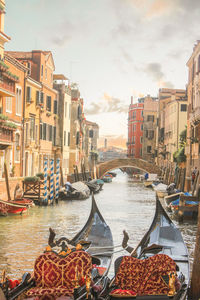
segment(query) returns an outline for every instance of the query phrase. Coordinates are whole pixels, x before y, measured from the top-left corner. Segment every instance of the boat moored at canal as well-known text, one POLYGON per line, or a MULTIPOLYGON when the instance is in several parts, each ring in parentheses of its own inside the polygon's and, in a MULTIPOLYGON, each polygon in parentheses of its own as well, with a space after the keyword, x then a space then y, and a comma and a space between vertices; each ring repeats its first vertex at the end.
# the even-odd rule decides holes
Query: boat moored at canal
MULTIPOLYGON (((159 300, 170 299, 176 300, 181 299, 181 300, 186 299, 189 283, 190 276, 188 251, 180 232, 172 222, 164 210, 158 199, 156 200, 156 212, 152 223, 149 229, 135 250, 132 251, 131 256, 126 256, 118 258, 115 263, 115 277, 113 281, 113 288, 110 289, 106 299, 125 299, 127 296, 129 299, 142 300, 155 299, 159 300)), ((131 248, 127 246, 126 249, 131 248)))
POLYGON ((70 297, 70 299, 87 299, 91 293, 96 294, 104 289, 107 282, 107 276, 111 262, 114 248, 112 234, 110 229, 99 211, 93 196, 92 201, 92 206, 89 218, 82 230, 71 240, 65 237, 55 240, 55 233, 51 228, 48 245, 44 253, 39 256, 35 261, 34 272, 33 276, 26 274, 22 282, 12 289, 8 287, 6 277, 0 285, 5 295, 7 300, 15 299, 23 293, 27 297, 52 299, 64 296, 70 297), (58 253, 55 249, 61 248, 58 253))

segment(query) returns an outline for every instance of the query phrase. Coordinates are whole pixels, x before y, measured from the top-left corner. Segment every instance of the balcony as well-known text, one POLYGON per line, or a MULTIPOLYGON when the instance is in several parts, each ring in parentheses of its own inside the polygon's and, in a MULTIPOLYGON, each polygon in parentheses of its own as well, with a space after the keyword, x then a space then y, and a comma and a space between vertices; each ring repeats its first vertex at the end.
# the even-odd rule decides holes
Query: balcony
POLYGON ((7 124, 3 122, 3 124, 1 121, 0 126, 0 148, 1 150, 6 148, 7 146, 12 144, 13 140, 13 132, 15 129, 16 128, 12 128, 5 125, 7 124))
POLYGON ((189 121, 193 123, 199 123, 200 121, 200 106, 198 106, 193 110, 194 111, 190 113, 189 116, 189 121))
POLYGON ((9 84, 8 82, 0 80, 0 95, 5 96, 14 96, 15 94, 15 84, 9 84))

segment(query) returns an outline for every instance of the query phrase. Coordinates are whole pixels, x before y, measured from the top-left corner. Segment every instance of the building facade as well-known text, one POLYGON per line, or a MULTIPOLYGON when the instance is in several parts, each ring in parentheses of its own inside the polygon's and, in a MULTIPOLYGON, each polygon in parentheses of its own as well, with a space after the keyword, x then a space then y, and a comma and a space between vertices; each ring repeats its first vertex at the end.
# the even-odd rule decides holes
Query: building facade
POLYGON ((200 151, 200 41, 197 41, 193 49, 193 52, 187 63, 188 71, 188 82, 187 86, 188 94, 188 110, 187 133, 187 144, 186 148, 187 162, 187 176, 191 175, 193 169, 196 167, 200 170, 200 163, 199 159, 200 151))
POLYGON ((70 148, 70 133, 71 111, 71 89, 69 85, 68 80, 64 75, 60 74, 55 74, 54 77, 54 87, 58 92, 59 97, 58 100, 58 113, 59 119, 58 117, 57 136, 59 137, 61 146, 61 151, 63 175, 66 176, 69 174, 69 170, 70 148))
POLYGON ((144 98, 144 107, 143 118, 144 122, 143 127, 143 136, 142 155, 143 159, 149 161, 153 162, 156 154, 155 150, 156 148, 156 138, 157 130, 158 110, 158 98, 152 97, 148 95, 144 98))
POLYGON ((138 158, 142 158, 142 154, 143 134, 143 120, 144 102, 144 98, 142 98, 138 99, 138 103, 133 103, 133 98, 131 98, 131 103, 129 107, 128 118, 128 135, 127 152, 127 156, 129 157, 138 158))
MULTIPOLYGON (((58 112, 57 108, 58 104, 58 93, 53 87, 53 74, 55 67, 53 57, 51 52, 49 51, 34 50, 30 52, 12 51, 6 52, 15 58, 23 64, 28 68, 28 73, 30 77, 41 85, 41 91, 38 96, 38 100, 36 100, 40 107, 40 124, 39 133, 40 143, 39 148, 40 150, 38 163, 39 171, 43 171, 44 160, 48 160, 48 167, 50 164, 50 160, 55 159, 61 155, 61 146, 59 142, 56 137, 56 132, 57 116, 58 112)), ((26 93, 26 100, 30 98, 30 103, 31 101, 32 93, 31 86, 27 86, 26 93)), ((27 155, 26 160, 28 166, 31 166, 34 157, 27 155)), ((30 129, 29 134, 30 135, 32 131, 30 129)), ((32 123, 32 120, 27 121, 32 123)), ((31 173, 28 171, 29 175, 31 173)))
POLYGON ((157 162, 159 166, 164 167, 168 167, 175 168, 176 162, 175 164, 173 154, 179 149, 180 143, 180 135, 182 131, 186 128, 187 122, 187 99, 186 90, 178 89, 170 89, 164 88, 159 90, 159 115, 158 134, 157 151, 158 149, 157 156, 157 162))

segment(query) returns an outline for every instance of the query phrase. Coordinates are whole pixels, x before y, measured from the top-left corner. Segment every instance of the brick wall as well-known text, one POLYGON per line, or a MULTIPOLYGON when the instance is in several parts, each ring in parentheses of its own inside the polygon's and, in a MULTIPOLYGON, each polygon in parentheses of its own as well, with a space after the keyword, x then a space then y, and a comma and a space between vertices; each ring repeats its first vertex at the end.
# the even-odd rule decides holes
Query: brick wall
MULTIPOLYGON (((13 200, 14 198, 14 190, 17 183, 19 183, 21 188, 22 188, 22 182, 23 178, 22 177, 18 177, 14 178, 10 177, 9 179, 9 183, 11 199, 13 200)), ((3 178, 4 179, 0 179, 0 199, 2 200, 6 200, 4 201, 8 200, 5 179, 3 178)))

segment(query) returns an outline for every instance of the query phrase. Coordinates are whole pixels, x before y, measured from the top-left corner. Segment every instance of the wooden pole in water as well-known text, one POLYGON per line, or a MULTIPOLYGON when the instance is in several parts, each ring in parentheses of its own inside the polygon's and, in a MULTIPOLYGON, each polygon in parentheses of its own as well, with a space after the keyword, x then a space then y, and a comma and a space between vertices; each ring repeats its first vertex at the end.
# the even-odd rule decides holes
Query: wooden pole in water
POLYGON ((6 163, 4 161, 4 171, 5 175, 6 187, 7 191, 8 201, 12 200, 11 199, 10 193, 9 182, 8 176, 7 167, 6 163))
POLYGON ((193 266, 191 282, 190 295, 190 299, 193 300, 198 300, 200 297, 200 206, 199 204, 198 213, 198 225, 196 239, 196 243, 195 247, 194 256, 193 266))

